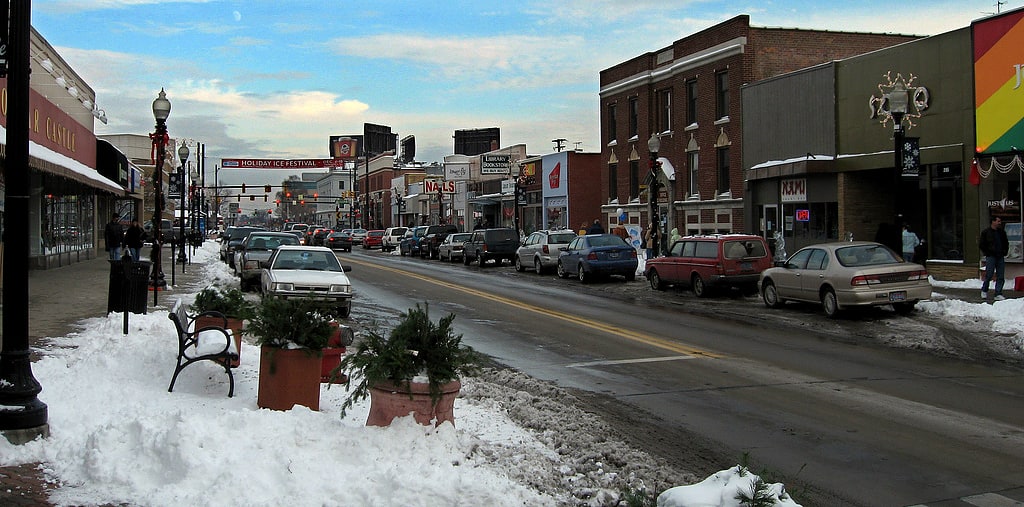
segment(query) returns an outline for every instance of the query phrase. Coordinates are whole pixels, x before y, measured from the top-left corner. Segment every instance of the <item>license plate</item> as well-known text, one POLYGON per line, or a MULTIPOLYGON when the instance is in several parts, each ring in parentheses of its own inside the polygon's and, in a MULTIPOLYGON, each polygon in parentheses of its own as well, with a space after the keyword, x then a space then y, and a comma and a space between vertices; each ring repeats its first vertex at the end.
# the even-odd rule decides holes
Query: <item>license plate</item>
POLYGON ((751 262, 742 262, 740 266, 742 271, 750 271, 753 269, 752 264, 751 262))
POLYGON ((897 291, 889 293, 889 302, 901 302, 906 300, 907 295, 906 291, 897 291))
POLYGON ((610 253, 609 252, 608 257, 612 259, 616 259, 619 258, 620 253, 610 253))

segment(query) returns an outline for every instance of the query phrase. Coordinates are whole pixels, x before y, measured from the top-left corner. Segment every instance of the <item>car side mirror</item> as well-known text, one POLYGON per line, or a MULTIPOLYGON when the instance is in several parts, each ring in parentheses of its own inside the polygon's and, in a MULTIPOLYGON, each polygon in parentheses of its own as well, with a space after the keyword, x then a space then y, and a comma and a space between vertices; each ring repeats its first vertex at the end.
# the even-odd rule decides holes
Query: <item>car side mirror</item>
POLYGON ((558 248, 559 251, 568 251, 568 246, 563 246, 558 248))
POLYGON ((351 265, 342 265, 343 272, 351 272, 353 268, 352 267, 351 265))

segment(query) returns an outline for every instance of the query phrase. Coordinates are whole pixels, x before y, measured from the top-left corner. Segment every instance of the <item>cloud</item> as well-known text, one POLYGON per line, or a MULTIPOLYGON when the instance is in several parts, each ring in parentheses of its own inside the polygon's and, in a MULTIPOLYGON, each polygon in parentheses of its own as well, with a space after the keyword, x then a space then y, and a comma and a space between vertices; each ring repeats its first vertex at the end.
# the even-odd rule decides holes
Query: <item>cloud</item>
POLYGON ((233 17, 236 22, 241 21, 242 17, 242 14, 238 11, 237 10, 232 12, 233 17))
MULTIPOLYGON (((549 36, 507 35, 488 37, 435 37, 401 34, 381 34, 360 37, 336 38, 324 44, 337 55, 374 59, 394 60, 418 66, 449 79, 475 80, 481 77, 492 78, 516 75, 545 76, 557 79, 565 69, 579 68, 578 56, 584 53, 584 38, 578 35, 561 34, 549 36)), ((524 80, 519 86, 530 86, 524 80)), ((532 86, 547 84, 540 81, 532 86)))

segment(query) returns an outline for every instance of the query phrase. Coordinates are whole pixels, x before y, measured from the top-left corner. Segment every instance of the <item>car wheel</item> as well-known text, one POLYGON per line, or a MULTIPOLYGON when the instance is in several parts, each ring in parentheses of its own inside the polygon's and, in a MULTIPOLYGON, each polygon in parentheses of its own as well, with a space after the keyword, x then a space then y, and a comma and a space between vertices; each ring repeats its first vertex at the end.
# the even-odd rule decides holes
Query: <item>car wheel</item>
POLYGON ((899 303, 893 303, 893 308, 896 313, 900 315, 907 315, 913 312, 916 304, 916 302, 901 302, 899 303))
POLYGON ((400 255, 404 257, 405 255, 406 257, 406 251, 404 249, 400 249, 400 255))
POLYGON ((828 318, 837 318, 839 314, 840 310, 836 296, 834 292, 831 288, 827 288, 822 291, 821 298, 821 302, 824 312, 828 318))
POLYGON ((691 280, 691 285, 693 292, 697 297, 702 298, 708 295, 708 291, 706 286, 702 278, 699 274, 694 274, 691 280))
POLYGON ((666 286, 664 282, 660 278, 656 270, 653 269, 648 272, 647 277, 649 282, 652 289, 661 291, 665 290, 666 286))
POLYGON ((581 283, 589 283, 593 277, 586 272, 583 265, 581 263, 578 267, 577 277, 581 283))
POLYGON ((467 266, 470 264, 470 259, 468 255, 464 252, 463 257, 463 264, 467 266))
POLYGON ((556 267, 557 274, 559 278, 568 278, 569 274, 566 272, 562 263, 560 259, 557 264, 557 269, 556 267))
POLYGON ((348 318, 351 312, 351 308, 350 305, 347 305, 345 306, 338 307, 337 312, 339 317, 342 318, 348 318))
POLYGON ((777 308, 781 307, 784 301, 779 297, 777 289, 773 282, 770 280, 766 280, 763 284, 761 291, 763 301, 766 307, 771 308, 777 308))
POLYGON ((522 261, 521 258, 517 255, 514 259, 514 266, 516 271, 519 272, 524 272, 526 268, 522 265, 522 261))
POLYGON ((478 266, 482 268, 486 266, 485 265, 487 261, 482 253, 478 253, 476 259, 478 266))
POLYGON ((539 258, 535 258, 534 261, 534 270, 537 275, 542 275, 544 270, 543 266, 539 258))

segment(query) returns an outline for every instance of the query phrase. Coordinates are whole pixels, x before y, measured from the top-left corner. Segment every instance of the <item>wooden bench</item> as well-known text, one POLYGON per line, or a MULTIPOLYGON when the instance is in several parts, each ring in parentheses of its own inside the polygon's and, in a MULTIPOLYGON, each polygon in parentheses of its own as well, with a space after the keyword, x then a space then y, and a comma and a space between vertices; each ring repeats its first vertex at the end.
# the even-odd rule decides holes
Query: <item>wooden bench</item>
POLYGON ((197 362, 207 360, 212 361, 224 367, 229 379, 230 386, 228 396, 233 397, 234 383, 232 365, 237 365, 239 355, 231 330, 227 328, 227 318, 219 312, 207 312, 191 317, 186 313, 184 304, 178 299, 168 317, 173 321, 177 331, 178 340, 177 364, 167 392, 172 392, 174 385, 179 374, 185 367, 197 362), (219 326, 206 326, 196 329, 189 329, 195 327, 195 318, 204 316, 218 317, 223 320, 223 324, 219 326))

